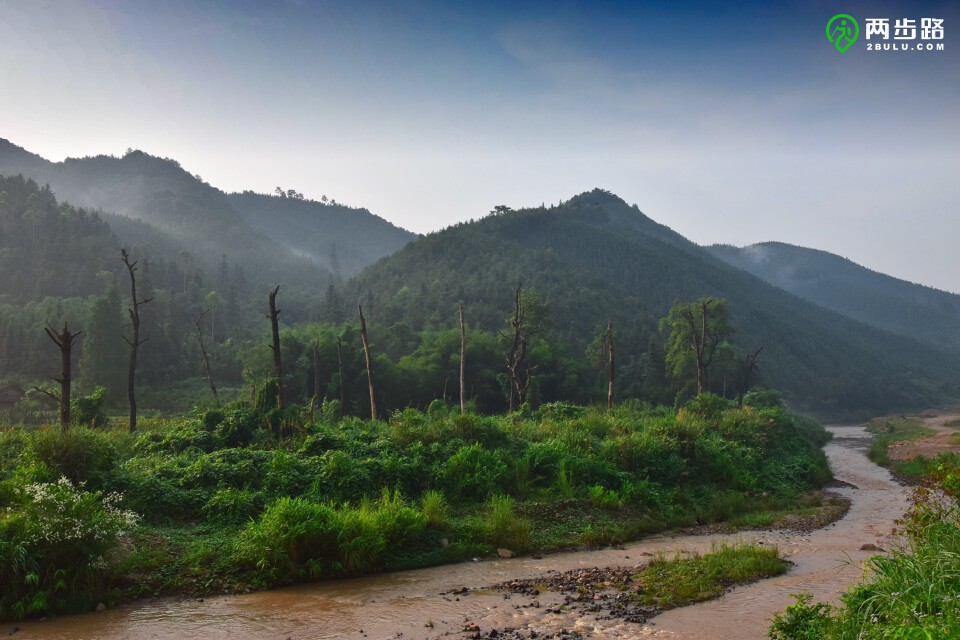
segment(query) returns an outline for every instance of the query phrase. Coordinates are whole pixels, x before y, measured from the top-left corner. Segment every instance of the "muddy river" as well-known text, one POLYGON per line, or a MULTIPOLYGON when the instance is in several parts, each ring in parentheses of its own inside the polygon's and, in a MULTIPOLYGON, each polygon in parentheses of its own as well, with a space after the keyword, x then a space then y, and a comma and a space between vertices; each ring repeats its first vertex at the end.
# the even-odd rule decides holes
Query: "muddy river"
POLYGON ((870 438, 860 427, 831 427, 835 437, 825 448, 836 478, 852 486, 835 490, 853 501, 849 513, 837 523, 811 533, 749 532, 732 535, 686 536, 656 536, 623 548, 549 555, 539 559, 491 560, 289 588, 254 594, 183 601, 167 600, 136 604, 100 613, 0 626, 2 636, 19 626, 14 638, 63 639, 281 639, 299 640, 329 638, 368 639, 461 637, 468 621, 487 633, 490 629, 523 628, 544 635, 563 629, 598 638, 627 638, 738 639, 765 638, 771 616, 792 602, 790 595, 806 589, 818 600, 833 600, 862 574, 862 562, 873 553, 859 550, 864 543, 888 548, 894 521, 906 511, 910 491, 892 480, 888 472, 870 462, 864 455, 870 438), (509 596, 482 587, 518 578, 532 578, 548 572, 600 566, 635 566, 651 554, 710 550, 712 544, 753 540, 776 546, 795 564, 786 575, 735 589, 718 600, 666 612, 643 624, 587 617, 555 610, 563 596, 545 592, 535 597, 515 595, 509 596), (467 586, 467 594, 453 594, 467 586))

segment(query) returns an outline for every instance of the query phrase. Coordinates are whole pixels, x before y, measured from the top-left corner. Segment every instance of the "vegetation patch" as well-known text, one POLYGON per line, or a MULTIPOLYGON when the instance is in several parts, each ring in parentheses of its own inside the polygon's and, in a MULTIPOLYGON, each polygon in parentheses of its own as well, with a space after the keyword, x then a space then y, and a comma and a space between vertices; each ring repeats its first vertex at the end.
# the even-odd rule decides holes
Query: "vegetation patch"
POLYGON ((566 609, 603 618, 612 618, 641 623, 664 610, 718 597, 731 587, 782 574, 790 565, 781 557, 777 549, 755 544, 738 544, 716 546, 710 553, 681 555, 671 559, 657 557, 650 562, 629 567, 591 568, 546 574, 530 579, 513 580, 491 587, 497 590, 536 598, 544 589, 565 594, 561 610, 566 609))
POLYGON ((674 559, 657 558, 636 575, 635 581, 641 585, 635 592, 642 603, 662 609, 672 608, 719 597, 730 587, 785 573, 790 564, 780 556, 776 548, 754 544, 744 544, 732 546, 723 545, 702 556, 695 554, 689 557, 678 555, 674 559))
POLYGON ((917 417, 890 416, 874 419, 868 423, 866 428, 868 432, 875 434, 868 454, 870 459, 879 464, 885 466, 890 466, 889 447, 895 443, 913 440, 933 434, 935 431, 924 425, 923 419, 917 417))
POLYGON ((810 502, 809 493, 831 477, 821 448, 824 433, 778 406, 736 406, 719 398, 703 397, 689 409, 670 411, 630 405, 608 410, 555 404, 498 417, 463 415, 440 404, 425 412, 405 410, 384 423, 337 416, 334 410, 310 413, 302 408, 240 403, 177 420, 145 420, 136 434, 110 429, 11 429, 0 432, 0 493, 5 509, 0 517, 0 571, 4 580, 35 587, 4 591, 5 618, 90 609, 94 604, 145 596, 245 591, 310 580, 457 561, 505 550, 516 553, 614 545, 663 529, 726 523, 749 526, 824 506, 810 502), (39 486, 74 492, 83 506, 72 518, 91 531, 123 512, 127 526, 112 526, 89 544, 56 539, 40 545, 28 524, 40 516, 23 488, 39 486))

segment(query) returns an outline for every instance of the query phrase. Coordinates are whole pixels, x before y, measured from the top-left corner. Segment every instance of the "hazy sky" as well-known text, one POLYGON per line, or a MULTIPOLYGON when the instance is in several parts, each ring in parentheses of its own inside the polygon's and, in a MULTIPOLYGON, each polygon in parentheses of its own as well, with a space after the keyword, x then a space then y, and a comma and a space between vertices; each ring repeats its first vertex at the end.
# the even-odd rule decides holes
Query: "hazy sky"
POLYGON ((52 160, 103 153, 121 155, 129 147, 172 158, 223 191, 290 189, 363 207, 405 228, 423 233, 484 214, 499 203, 515 207, 553 203, 594 187, 608 188, 656 219, 701 244, 776 240, 824 249, 899 277, 960 293, 960 218, 960 6, 955 2, 653 2, 337 1, 237 2, 0 0, 0 136, 52 160), (944 51, 866 51, 865 18, 889 18, 892 44, 897 19, 943 18, 944 51), (861 23, 860 39, 842 55, 824 37, 828 18, 846 12, 861 23))

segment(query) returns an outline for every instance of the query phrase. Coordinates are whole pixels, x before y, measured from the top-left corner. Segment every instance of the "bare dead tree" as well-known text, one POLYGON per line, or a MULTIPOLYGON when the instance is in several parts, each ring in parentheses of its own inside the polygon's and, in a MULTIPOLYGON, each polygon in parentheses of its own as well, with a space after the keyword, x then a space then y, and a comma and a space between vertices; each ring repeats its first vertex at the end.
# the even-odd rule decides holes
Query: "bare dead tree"
POLYGON ((690 347, 694 354, 697 377, 697 396, 709 389, 709 369, 719 346, 731 331, 726 319, 726 311, 722 300, 718 301, 711 298, 702 298, 695 303, 685 306, 681 312, 689 330, 690 347), (710 306, 715 305, 714 319, 710 319, 710 306))
POLYGON ((137 295, 135 274, 137 267, 138 261, 131 262, 126 249, 121 249, 121 259, 127 268, 131 283, 131 302, 132 306, 127 309, 132 325, 132 337, 122 336, 130 347, 130 355, 128 373, 128 398, 130 414, 129 421, 129 430, 132 434, 136 430, 137 422, 137 408, 135 388, 136 384, 136 376, 137 358, 139 347, 149 339, 140 337, 140 307, 153 299, 140 300, 137 295))
POLYGON ((358 305, 361 327, 361 336, 365 357, 369 391, 371 419, 376 420, 377 416, 374 387, 373 371, 366 329, 365 320, 362 311, 362 306, 358 305))
POLYGON ((276 308, 276 298, 280 285, 278 285, 268 294, 269 308, 270 313, 268 317, 271 321, 272 335, 272 347, 274 363, 274 371, 277 384, 277 406, 281 409, 285 408, 282 376, 283 376, 281 356, 278 317, 281 310, 276 308))
POLYGON ((72 384, 71 367, 72 349, 75 338, 82 332, 71 333, 68 328, 68 324, 65 320, 62 331, 58 334, 49 326, 45 327, 45 332, 61 351, 61 377, 53 379, 60 383, 60 397, 44 389, 37 389, 48 396, 58 401, 59 405, 59 416, 62 432, 67 432, 70 418, 71 382, 72 384))
POLYGON ((465 333, 464 310, 463 305, 459 304, 459 311, 460 341, 460 369, 459 373, 460 383, 460 406, 461 414, 465 414, 466 410, 465 405, 466 401, 465 376, 465 333))
POLYGON ((608 321, 608 324, 604 341, 605 349, 608 355, 609 375, 608 384, 607 405, 609 411, 613 408, 614 385, 615 379, 614 337, 612 326, 612 321, 608 321))
MULTIPOLYGON (((518 404, 522 405, 526 400, 526 395, 530 385, 532 367, 524 367, 527 350, 528 328, 526 318, 526 309, 522 299, 522 286, 518 285, 514 290, 515 306, 511 321, 513 332, 510 349, 505 358, 508 378, 510 389, 508 407, 510 412, 515 411, 514 399, 518 399, 518 404)), ((511 338, 509 334, 502 334, 504 337, 511 338)))
POLYGON ((738 390, 738 405, 742 405, 743 396, 751 388, 753 376, 758 367, 757 362, 758 355, 764 350, 762 345, 757 350, 750 354, 746 354, 743 362, 738 372, 738 390))
POLYGON ((313 392, 310 407, 310 419, 313 421, 316 405, 319 399, 321 387, 319 365, 320 361, 319 354, 319 343, 315 339, 311 347, 313 383, 313 392))
POLYGON ((205 375, 217 407, 221 406, 212 371, 208 354, 203 337, 202 322, 204 315, 208 312, 208 308, 203 308, 197 318, 193 321, 196 331, 196 336, 201 352, 205 375))
POLYGON ((339 385, 341 408, 345 407, 345 398, 344 377, 342 355, 342 337, 338 336, 336 340, 337 354, 338 365, 339 385))

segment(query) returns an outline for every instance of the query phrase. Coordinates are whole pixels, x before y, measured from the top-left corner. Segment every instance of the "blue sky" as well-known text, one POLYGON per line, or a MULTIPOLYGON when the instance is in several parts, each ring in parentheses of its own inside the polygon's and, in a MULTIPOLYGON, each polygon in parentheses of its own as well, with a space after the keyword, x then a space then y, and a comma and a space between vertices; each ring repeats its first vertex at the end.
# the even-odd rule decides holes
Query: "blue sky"
POLYGON ((404 227, 423 233, 484 214, 497 204, 515 206, 550 204, 597 186, 611 190, 655 219, 700 243, 745 244, 772 239, 829 250, 882 272, 960 292, 960 274, 954 257, 960 199, 960 76, 957 3, 847 2, 743 3, 676 2, 310 2, 79 2, 0 0, 0 136, 52 160, 139 148, 177 161, 223 190, 290 188, 366 208, 404 227), (839 12, 863 18, 944 18, 944 51, 867 52, 864 37, 842 55, 824 37, 825 21, 839 12))

